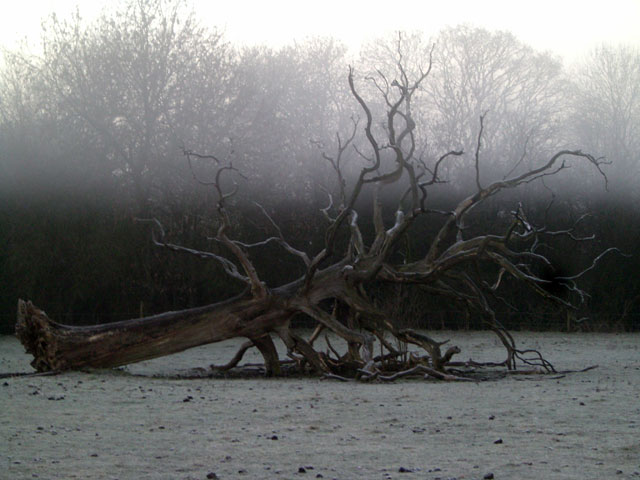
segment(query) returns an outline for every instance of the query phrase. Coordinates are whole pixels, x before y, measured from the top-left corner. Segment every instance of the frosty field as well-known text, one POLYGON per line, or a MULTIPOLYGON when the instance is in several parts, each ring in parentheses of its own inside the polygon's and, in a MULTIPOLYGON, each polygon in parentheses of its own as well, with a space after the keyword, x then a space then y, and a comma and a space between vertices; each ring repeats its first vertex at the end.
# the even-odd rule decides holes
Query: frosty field
MULTIPOLYGON (((266 379, 178 379, 174 375, 184 369, 228 361, 241 341, 231 341, 197 348, 180 354, 109 371, 74 372, 53 376, 0 378, 0 479, 207 479, 309 479, 481 479, 492 474, 494 479, 640 479, 640 335, 632 334, 515 333, 517 344, 540 349, 558 370, 578 369, 597 364, 598 369, 563 375, 516 375, 500 380, 469 384, 405 379, 394 383, 350 383, 308 378, 266 379)), ((496 338, 485 332, 433 332, 437 339, 449 338, 463 349, 458 359, 502 360, 503 354, 496 338)), ((30 371, 29 357, 13 337, 0 337, 0 373, 30 371)), ((250 355, 244 361, 258 360, 250 355)))

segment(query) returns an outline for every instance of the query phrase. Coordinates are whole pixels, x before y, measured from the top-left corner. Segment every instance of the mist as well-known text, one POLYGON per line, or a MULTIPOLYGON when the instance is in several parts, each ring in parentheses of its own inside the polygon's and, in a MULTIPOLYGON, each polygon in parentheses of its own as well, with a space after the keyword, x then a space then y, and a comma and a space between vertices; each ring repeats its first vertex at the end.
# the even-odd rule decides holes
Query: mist
MULTIPOLYGON (((637 47, 602 45, 578 62, 566 64, 551 53, 534 49, 509 32, 464 25, 448 27, 430 34, 398 32, 373 39, 355 53, 333 37, 319 37, 278 47, 239 45, 228 40, 222 30, 204 24, 182 2, 128 2, 88 23, 77 16, 44 22, 41 54, 20 50, 6 52, 0 76, 0 241, 0 327, 11 329, 17 297, 48 305, 51 317, 88 323, 122 318, 211 302, 237 291, 241 287, 219 276, 219 266, 156 250, 150 240, 150 227, 136 218, 158 218, 172 241, 202 249, 218 248, 208 240, 218 225, 210 184, 221 161, 232 163, 227 186, 239 192, 231 199, 234 230, 249 242, 257 241, 271 229, 256 202, 269 213, 292 245, 315 252, 321 249, 325 226, 322 209, 340 196, 340 183, 331 160, 340 157, 346 188, 352 187, 360 170, 370 164, 363 115, 349 90, 347 75, 352 67, 359 91, 375 112, 385 111, 384 95, 399 74, 417 75, 431 58, 432 70, 413 100, 416 151, 429 172, 448 150, 465 152, 442 164, 441 179, 428 194, 429 208, 445 210, 469 193, 478 177, 484 184, 515 175, 545 163, 557 150, 578 149, 608 161, 599 172, 568 161, 558 174, 493 199, 475 213, 473 228, 495 229, 505 224, 505 215, 521 203, 531 223, 558 227, 581 219, 580 229, 595 234, 597 241, 562 240, 551 255, 570 273, 608 245, 632 253, 640 241, 640 220, 636 207, 640 194, 640 51, 637 47), (353 136, 350 146, 340 153, 340 145, 353 136), (398 71, 400 59, 413 71, 398 71), (374 80, 381 72, 389 83, 374 80)), ((640 328, 638 259, 608 259, 588 281, 591 300, 588 308, 599 320, 593 328, 634 330, 640 328)), ((278 285, 297 277, 300 267, 266 247, 256 253, 256 262, 268 271, 268 281, 278 285)), ((406 178, 383 192, 385 220, 392 221, 406 178)), ((427 220, 415 226, 418 240, 434 234, 434 227, 427 220)), ((391 154, 379 166, 382 174, 395 170, 391 154)), ((425 245, 414 239, 410 249, 416 256, 425 245)), ((374 124, 372 132, 384 132, 388 125, 374 124)), ((372 216, 364 201, 361 216, 372 216)))

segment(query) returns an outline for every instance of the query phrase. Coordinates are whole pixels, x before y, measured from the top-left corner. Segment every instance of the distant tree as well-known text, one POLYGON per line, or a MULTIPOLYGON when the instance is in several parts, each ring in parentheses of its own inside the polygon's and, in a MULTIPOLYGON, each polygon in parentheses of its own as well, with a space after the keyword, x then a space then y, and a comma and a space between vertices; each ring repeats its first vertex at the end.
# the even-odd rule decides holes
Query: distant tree
MULTIPOLYGON (((637 213, 636 205, 640 197, 640 49, 635 47, 602 45, 596 48, 569 72, 572 85, 571 105, 567 131, 577 145, 581 145, 607 162, 608 189, 605 193, 600 189, 574 190, 574 197, 579 199, 584 211, 590 211, 593 215, 587 219, 600 244, 615 245, 628 252, 635 252, 640 241, 640 218, 637 213)), ((637 254, 623 262, 609 261, 602 266, 600 274, 589 277, 587 287, 592 294, 592 304, 595 312, 593 320, 585 327, 633 330, 640 328, 640 281, 636 273, 639 268, 637 254)), ((597 181, 589 171, 576 169, 575 173, 583 185, 594 185, 597 181)))
MULTIPOLYGON (((89 166, 98 170, 100 176, 110 175, 123 185, 135 200, 138 211, 147 211, 152 198, 165 182, 174 180, 166 173, 175 171, 171 164, 179 149, 175 142, 174 126, 187 120, 194 109, 211 109, 215 115, 220 104, 224 104, 223 87, 228 71, 229 50, 218 33, 211 33, 198 24, 193 13, 184 10, 182 2, 166 0, 139 1, 131 0, 112 13, 106 13, 90 25, 85 24, 78 11, 70 20, 60 20, 53 15, 44 26, 42 58, 25 58, 44 81, 62 117, 74 127, 77 146, 96 145, 102 152, 101 164, 89 166), (200 104, 185 105, 186 90, 198 90, 202 99, 200 104), (192 110, 185 115, 185 107, 192 110)), ((182 124, 181 134, 187 129, 182 124)))
MULTIPOLYGON (((308 199, 313 190, 309 188, 310 180, 326 172, 323 162, 317 160, 318 145, 327 145, 333 142, 335 133, 349 117, 339 112, 347 95, 347 91, 337 78, 346 67, 344 46, 330 39, 315 38, 305 42, 277 49, 262 47, 246 48, 240 52, 234 79, 235 94, 226 134, 233 140, 236 161, 250 177, 269 185, 272 200, 304 196, 308 199)), ((258 189, 253 195, 266 193, 258 189)))
POLYGON ((62 142, 55 139, 65 131, 61 124, 55 99, 48 93, 46 83, 43 78, 28 65, 20 55, 14 52, 5 52, 3 66, 0 72, 0 194, 5 196, 17 194, 30 186, 45 190, 57 179, 63 179, 70 173, 68 165, 60 165, 52 159, 60 159, 63 147, 62 142))
POLYGON ((444 145, 459 145, 467 152, 465 167, 471 163, 480 128, 479 117, 486 115, 482 136, 485 181, 496 180, 511 171, 525 170, 562 145, 558 135, 558 126, 562 119, 561 113, 565 107, 562 62, 546 53, 537 52, 508 32, 487 30, 463 25, 445 29, 435 39, 433 79, 425 88, 428 96, 423 112, 427 119, 430 139, 434 147, 440 148, 444 145))
POLYGON ((571 76, 573 86, 572 113, 569 124, 572 128, 576 143, 583 145, 595 154, 604 157, 612 163, 608 169, 613 191, 626 195, 637 195, 640 178, 640 49, 629 46, 616 47, 604 45, 595 49, 581 62, 574 69, 571 76))
POLYGON ((203 28, 182 1, 155 0, 145 1, 131 0, 87 24, 78 11, 68 21, 51 16, 43 26, 41 51, 35 56, 26 50, 8 52, 0 76, 0 228, 9 233, 4 247, 6 258, 7 298, 0 298, 5 312, 14 307, 16 295, 45 296, 52 299, 52 310, 81 322, 91 321, 101 298, 112 297, 99 316, 106 320, 137 312, 143 301, 145 311, 199 302, 204 291, 210 297, 215 285, 204 286, 198 275, 204 271, 191 260, 177 259, 166 273, 156 274, 153 265, 163 260, 139 243, 141 228, 132 224, 132 215, 155 214, 185 238, 207 239, 195 207, 192 217, 184 216, 188 205, 208 203, 191 183, 193 177, 182 160, 182 142, 194 145, 218 143, 220 132, 221 109, 226 105, 233 53, 218 32, 203 28), (120 246, 115 252, 108 238, 120 237, 120 246), (128 286, 121 284, 124 277, 132 279, 128 286), (206 142, 197 135, 206 129, 206 142))

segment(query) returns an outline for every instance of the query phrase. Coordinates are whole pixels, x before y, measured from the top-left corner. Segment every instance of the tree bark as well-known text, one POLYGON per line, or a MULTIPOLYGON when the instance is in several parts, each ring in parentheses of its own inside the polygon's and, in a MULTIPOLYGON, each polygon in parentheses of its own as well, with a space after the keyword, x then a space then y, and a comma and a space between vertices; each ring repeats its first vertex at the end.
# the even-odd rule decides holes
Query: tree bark
POLYGON ((227 301, 202 307, 96 326, 71 326, 58 324, 31 303, 19 300, 16 335, 34 359, 31 364, 36 370, 41 371, 76 369, 86 367, 109 368, 176 353, 190 348, 231 338, 244 336, 252 339, 258 348, 269 357, 270 372, 277 373, 276 363, 273 359, 275 349, 263 335, 286 324, 289 316, 276 309, 269 298, 248 298, 243 295, 227 301))

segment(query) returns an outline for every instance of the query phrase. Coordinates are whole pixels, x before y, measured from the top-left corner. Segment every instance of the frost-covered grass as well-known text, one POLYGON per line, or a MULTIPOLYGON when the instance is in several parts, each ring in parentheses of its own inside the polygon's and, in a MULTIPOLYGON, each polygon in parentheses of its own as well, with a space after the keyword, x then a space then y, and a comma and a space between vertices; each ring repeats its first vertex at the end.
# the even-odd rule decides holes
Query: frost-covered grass
MULTIPOLYGON (((119 370, 0 379, 0 478, 93 479, 204 479, 213 472, 221 479, 286 479, 317 478, 410 479, 481 478, 492 472, 496 479, 571 479, 640 478, 640 335, 520 333, 515 336, 520 345, 541 349, 558 369, 575 369, 599 363, 597 370, 563 376, 516 376, 498 381, 475 384, 411 380, 388 384, 345 383, 315 379, 217 379, 179 380, 151 375, 171 375, 183 369, 227 362, 241 340, 206 346, 119 370)), ((496 338, 487 332, 433 332, 437 339, 449 338, 463 349, 460 359, 501 360, 504 354, 496 338)), ((0 372, 29 370, 29 359, 14 337, 0 337, 0 372)), ((252 353, 248 353, 246 361, 260 360, 252 353)))

